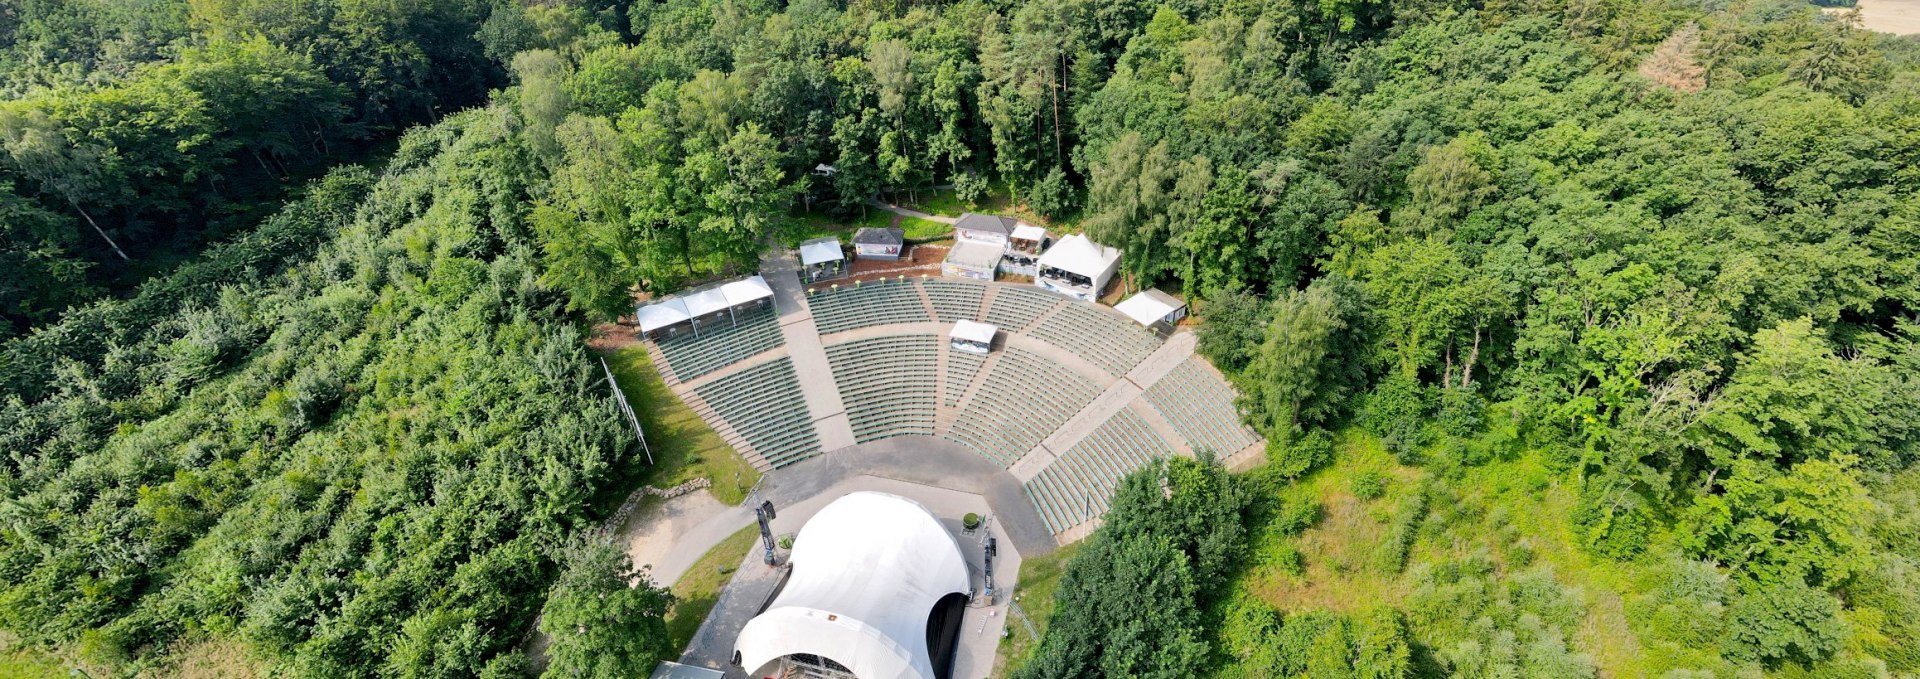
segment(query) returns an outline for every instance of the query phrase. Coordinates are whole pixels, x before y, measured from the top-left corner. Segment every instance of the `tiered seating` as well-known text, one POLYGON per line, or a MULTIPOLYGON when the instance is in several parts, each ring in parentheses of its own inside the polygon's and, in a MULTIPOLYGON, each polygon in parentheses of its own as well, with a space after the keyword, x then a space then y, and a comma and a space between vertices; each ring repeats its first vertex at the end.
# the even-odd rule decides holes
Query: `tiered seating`
POLYGON ((940 322, 952 322, 963 319, 970 320, 978 320, 986 287, 984 284, 959 282, 940 280, 930 280, 923 283, 923 287, 936 312, 940 322))
POLYGON ((856 286, 843 285, 837 290, 809 294, 808 302, 820 334, 825 335, 876 325, 931 321, 912 283, 892 282, 869 282, 856 286))
POLYGON ((1230 386, 1200 364, 1201 358, 1193 357, 1183 362, 1145 392, 1149 403, 1165 417, 1194 450, 1209 450, 1221 456, 1229 455, 1258 441, 1256 434, 1241 423, 1235 403, 1235 393, 1230 386))
POLYGON ((1130 410, 1121 410, 1058 458, 1025 485, 1025 491, 1052 533, 1058 533, 1105 513, 1113 490, 1124 475, 1144 466, 1153 459, 1170 455, 1172 450, 1141 417, 1130 410))
POLYGON ((666 358, 673 376, 680 381, 688 381, 781 345, 783 341, 774 309, 770 305, 761 309, 743 312, 732 325, 723 320, 702 324, 697 335, 688 333, 658 341, 658 346, 666 358))
POLYGON ((1118 315, 1086 304, 1070 304, 1026 333, 1052 344, 1071 351, 1116 376, 1123 375, 1153 352, 1160 343, 1156 338, 1138 325, 1118 315))
POLYGON ((1005 349, 985 382, 969 401, 969 405, 950 429, 949 437, 1002 466, 1008 466, 1039 443, 1098 395, 1100 388, 1085 378, 1042 357, 1019 349, 1005 349))
POLYGON ((944 404, 950 407, 957 405, 967 389, 974 382, 979 370, 986 360, 985 356, 957 351, 948 351, 947 370, 944 380, 944 404))
POLYGON ((825 349, 857 441, 861 443, 901 435, 932 435, 934 430, 938 337, 929 333, 877 337, 828 345, 825 349))
POLYGON ((997 289, 987 314, 986 322, 1011 332, 1020 330, 1057 305, 1063 302, 1065 298, 1033 288, 1009 285, 1003 285, 997 289))
POLYGON ((820 446, 789 357, 782 358, 716 379, 695 389, 696 393, 754 449, 776 468, 819 454, 820 446))

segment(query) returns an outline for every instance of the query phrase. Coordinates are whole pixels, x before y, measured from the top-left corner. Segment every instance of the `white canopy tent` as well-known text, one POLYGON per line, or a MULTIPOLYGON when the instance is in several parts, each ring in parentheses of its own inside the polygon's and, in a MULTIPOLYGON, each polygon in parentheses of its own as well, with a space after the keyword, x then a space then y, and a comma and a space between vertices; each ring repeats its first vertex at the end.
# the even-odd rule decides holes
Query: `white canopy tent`
POLYGON ((970 592, 969 569, 955 539, 923 505, 897 495, 862 491, 842 496, 819 511, 797 534, 790 557, 792 572, 783 588, 765 611, 745 624, 734 645, 740 666, 753 674, 787 656, 803 654, 831 659, 862 679, 936 679, 926 639, 929 616, 943 597, 970 592))
POLYGON ((1186 316, 1186 304, 1156 289, 1149 289, 1140 292, 1116 305, 1115 309, 1143 326, 1152 327, 1158 324, 1174 324, 1186 316))
POLYGON ((1119 266, 1120 252, 1116 249, 1095 243, 1083 235, 1075 234, 1062 239, 1043 254, 1039 261, 1039 274, 1035 282, 1041 287, 1088 301, 1096 299, 1119 266))
POLYGON ((720 287, 716 286, 693 292, 682 297, 689 314, 697 321, 703 317, 726 311, 730 308, 726 295, 720 287))
POLYGON ((1025 224, 1020 224, 1013 231, 1011 235, 1012 239, 1016 240, 1035 241, 1044 241, 1047 237, 1047 231, 1043 228, 1038 226, 1025 224))
POLYGON ((758 274, 737 281, 729 282, 719 288, 730 306, 737 307, 762 300, 771 299, 773 295, 771 288, 764 278, 758 274))
POLYGON ((650 334, 662 329, 690 320, 692 316, 683 301, 677 297, 640 307, 636 311, 636 321, 642 334, 650 334))
POLYGON ((950 334, 950 344, 955 349, 977 353, 989 353, 997 332, 997 326, 970 320, 962 319, 956 321, 953 329, 950 334))
POLYGON ((837 241, 833 239, 818 239, 801 244, 800 253, 801 260, 804 265, 811 266, 842 260, 843 256, 842 251, 837 241))

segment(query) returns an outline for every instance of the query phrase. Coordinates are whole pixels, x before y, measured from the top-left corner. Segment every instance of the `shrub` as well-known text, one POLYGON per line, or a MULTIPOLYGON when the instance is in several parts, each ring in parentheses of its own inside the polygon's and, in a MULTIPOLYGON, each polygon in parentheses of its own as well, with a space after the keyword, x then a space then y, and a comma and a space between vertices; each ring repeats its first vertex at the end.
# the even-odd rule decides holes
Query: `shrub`
POLYGON ((1378 470, 1370 469, 1360 473, 1353 481, 1352 492, 1357 496, 1364 499, 1375 499, 1383 496, 1385 492, 1386 476, 1378 470))
POLYGON ((1381 438, 1383 445, 1403 463, 1418 463, 1420 450, 1426 443, 1426 433, 1422 425, 1431 406, 1428 390, 1413 377, 1396 374, 1381 381, 1365 399, 1360 411, 1359 423, 1366 429, 1381 438))
POLYGON ((1074 197, 1074 189, 1061 168, 1055 167, 1043 178, 1035 184, 1029 195, 1029 207, 1039 214, 1049 219, 1056 219, 1066 216, 1073 207, 1074 197))
POLYGON ((980 200, 986 197, 989 189, 989 183, 983 175, 970 171, 962 171, 954 176, 954 189, 956 197, 970 206, 977 206, 980 200))
POLYGON ((1845 635, 1844 623, 1839 617, 1839 603, 1832 595, 1799 582, 1777 582, 1773 583, 1749 583, 1731 609, 1727 635, 1729 655, 1737 659, 1775 666, 1787 661, 1807 664, 1828 658, 1838 650, 1845 635))
POLYGON ((963 524, 966 529, 971 530, 978 528, 980 524, 980 518, 978 514, 969 512, 963 518, 963 524))
POLYGON ((1268 440, 1267 454, 1274 473, 1286 479, 1296 479, 1330 462, 1333 456, 1333 446, 1331 437, 1325 430, 1315 429, 1305 434, 1293 436, 1288 440, 1276 438, 1268 440))
POLYGON ((1386 536, 1381 546, 1380 565, 1385 572, 1397 573, 1405 569, 1412 547, 1417 539, 1420 527, 1427 514, 1430 498, 1430 490, 1423 485, 1414 495, 1406 500, 1395 513, 1386 536))

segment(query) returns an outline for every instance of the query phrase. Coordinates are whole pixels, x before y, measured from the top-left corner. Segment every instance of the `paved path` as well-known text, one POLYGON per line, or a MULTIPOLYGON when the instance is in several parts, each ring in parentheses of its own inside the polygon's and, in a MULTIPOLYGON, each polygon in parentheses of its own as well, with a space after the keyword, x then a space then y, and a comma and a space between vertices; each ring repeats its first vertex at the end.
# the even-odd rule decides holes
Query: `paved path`
POLYGON ((795 261, 780 254, 765 261, 761 272, 774 292, 783 338, 818 438, 822 451, 831 451, 855 445, 856 440, 816 326, 804 301, 804 289, 800 282, 795 261))
POLYGON ((655 584, 670 587, 702 556, 713 546, 754 521, 753 509, 745 506, 729 507, 702 490, 671 499, 648 511, 635 513, 620 530, 618 539, 625 543, 627 552, 637 567, 646 567, 655 584))
POLYGON ((934 215, 885 203, 875 199, 868 199, 870 205, 902 217, 918 218, 948 224, 954 224, 958 218, 934 215))

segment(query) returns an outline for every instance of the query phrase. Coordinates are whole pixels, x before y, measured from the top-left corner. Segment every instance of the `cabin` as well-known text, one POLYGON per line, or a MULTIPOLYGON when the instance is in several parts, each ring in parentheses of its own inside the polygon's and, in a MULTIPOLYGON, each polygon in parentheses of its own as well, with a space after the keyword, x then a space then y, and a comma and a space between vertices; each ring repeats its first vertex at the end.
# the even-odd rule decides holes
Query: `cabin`
POLYGON ((1083 235, 1076 234, 1068 236, 1047 250, 1038 260, 1038 273, 1033 284, 1044 289, 1086 301, 1096 301, 1117 269, 1121 255, 1117 249, 1095 243, 1083 235))
POLYGON ((847 271, 843 250, 837 238, 829 236, 809 240, 800 244, 799 255, 802 267, 800 274, 803 279, 809 283, 845 276, 847 271))
POLYGON ((965 213, 954 222, 956 244, 966 242, 988 244, 1004 249, 1021 223, 1011 217, 965 213))
POLYGON ((1116 305, 1115 309, 1141 325, 1162 336, 1170 334, 1178 323, 1188 315, 1188 308, 1184 302, 1157 289, 1148 289, 1138 293, 1116 305))
POLYGON ((905 244, 904 229, 892 228, 865 227, 858 230, 853 238, 856 260, 898 260, 903 256, 905 244))

